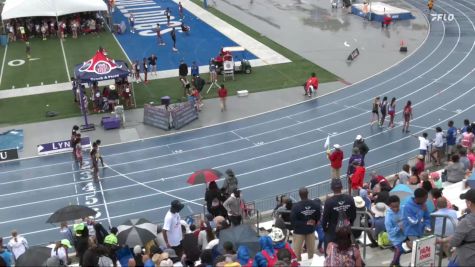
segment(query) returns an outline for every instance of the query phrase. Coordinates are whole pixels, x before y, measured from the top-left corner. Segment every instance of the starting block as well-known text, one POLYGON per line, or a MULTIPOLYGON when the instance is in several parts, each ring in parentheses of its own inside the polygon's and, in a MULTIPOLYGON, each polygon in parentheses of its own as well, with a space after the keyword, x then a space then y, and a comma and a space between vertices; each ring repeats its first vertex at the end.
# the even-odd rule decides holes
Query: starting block
POLYGON ((249 92, 248 94, 248 90, 239 90, 241 91, 237 91, 237 95, 240 97, 248 96, 249 92))

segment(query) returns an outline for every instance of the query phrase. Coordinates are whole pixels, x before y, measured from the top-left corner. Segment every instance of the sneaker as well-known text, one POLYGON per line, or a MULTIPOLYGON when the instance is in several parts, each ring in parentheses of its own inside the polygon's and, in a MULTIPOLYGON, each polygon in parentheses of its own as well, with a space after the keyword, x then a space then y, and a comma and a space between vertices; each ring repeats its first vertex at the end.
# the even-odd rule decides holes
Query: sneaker
POLYGON ((173 51, 176 52, 179 50, 176 48, 172 48, 173 51))

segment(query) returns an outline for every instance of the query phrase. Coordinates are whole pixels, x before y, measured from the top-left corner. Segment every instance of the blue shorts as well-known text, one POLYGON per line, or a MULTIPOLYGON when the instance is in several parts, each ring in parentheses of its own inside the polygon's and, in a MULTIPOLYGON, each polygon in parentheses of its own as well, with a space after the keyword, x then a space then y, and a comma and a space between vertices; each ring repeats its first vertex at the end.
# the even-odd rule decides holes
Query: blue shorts
POLYGON ((424 156, 425 157, 427 153, 427 150, 423 149, 420 149, 419 152, 419 154, 424 156))

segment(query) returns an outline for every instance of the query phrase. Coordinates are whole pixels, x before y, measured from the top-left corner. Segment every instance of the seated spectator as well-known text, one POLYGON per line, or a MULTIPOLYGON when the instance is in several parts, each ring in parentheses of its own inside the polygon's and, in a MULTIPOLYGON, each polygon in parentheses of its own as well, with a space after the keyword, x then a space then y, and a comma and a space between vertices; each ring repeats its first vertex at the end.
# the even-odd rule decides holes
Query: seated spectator
POLYGON ((415 167, 416 175, 420 175, 425 169, 425 160, 424 155, 418 155, 416 161, 415 167))
POLYGON ((461 181, 465 178, 466 170, 463 164, 459 161, 460 159, 459 155, 452 155, 451 160, 448 164, 448 166, 444 169, 447 173, 447 181, 452 183, 456 183, 461 181))
POLYGON ((275 267, 280 266, 284 267, 295 266, 299 266, 298 262, 292 262, 292 256, 288 249, 279 249, 277 252, 277 256, 278 260, 275 265, 275 267), (292 265, 293 264, 295 265, 292 265))
POLYGON ((377 174, 377 172, 376 171, 372 171, 371 174, 370 185, 370 189, 372 190, 376 184, 377 184, 381 182, 381 180, 385 179, 385 177, 381 175, 377 174))
POLYGON ((351 227, 347 226, 336 229, 336 240, 328 244, 324 266, 328 267, 341 266, 362 266, 362 260, 360 252, 357 246, 352 243, 351 232, 351 227))
MULTIPOLYGON (((424 181, 426 181, 430 182, 431 188, 432 190, 432 188, 436 188, 436 185, 433 179, 430 178, 432 177, 430 177, 428 172, 421 172, 419 176, 420 176, 421 180, 421 188, 424 181)), ((427 189, 426 190, 427 192, 427 189)))
POLYGON ((419 187, 420 183, 420 179, 418 175, 414 175, 414 174, 409 177, 409 179, 408 186, 414 191, 415 189, 419 187))
POLYGON ((467 156, 467 149, 465 148, 461 148, 458 152, 460 157, 459 161, 463 164, 466 171, 470 171, 472 170, 470 161, 467 156))
POLYGON ((244 245, 240 245, 238 248, 237 253, 237 260, 240 264, 243 267, 252 267, 253 265, 253 260, 250 254, 248 247, 244 245))
POLYGON ((377 193, 376 197, 374 201, 374 203, 378 203, 381 202, 387 204, 388 204, 389 196, 390 196, 388 191, 382 191, 378 193, 377 193))
POLYGON ((226 241, 223 245, 223 250, 224 250, 223 254, 225 257, 227 262, 233 262, 237 260, 237 254, 234 248, 234 246, 232 242, 226 241))
MULTIPOLYGON (((212 250, 210 249, 206 249, 202 251, 200 257, 201 264, 196 267, 212 267, 213 265, 212 250)), ((243 264, 242 266, 244 266, 243 264)))
POLYGON ((270 237, 273 243, 273 247, 276 255, 278 251, 282 249, 286 250, 290 253, 291 257, 291 266, 294 267, 298 266, 297 257, 293 250, 288 242, 285 241, 285 235, 284 235, 282 230, 276 227, 273 227, 271 232, 269 233, 269 237, 270 237))
POLYGON ((385 221, 385 227, 388 234, 391 242, 394 249, 394 254, 390 266, 400 266, 400 257, 404 251, 402 244, 407 241, 407 237, 404 233, 403 229, 402 212, 400 208, 400 200, 398 196, 394 195, 389 197, 389 209, 386 214, 385 221))
POLYGON ((432 179, 434 181, 435 187, 440 188, 438 189, 442 188, 442 180, 440 176, 440 173, 438 172, 433 172, 431 173, 430 174, 430 179, 432 179))
POLYGON ((261 251, 256 254, 254 260, 253 266, 259 267, 263 267, 272 266, 277 262, 277 256, 275 252, 273 247, 272 240, 269 236, 261 236, 259 240, 259 242, 261 247, 261 251))
POLYGON ((414 196, 404 205, 403 210, 403 226, 404 234, 408 237, 411 242, 423 236, 425 230, 430 230, 430 222, 431 224, 430 214, 426 205, 426 202, 428 198, 428 192, 421 188, 417 188, 414 192, 414 196))
POLYGON ((410 165, 406 164, 404 164, 401 171, 398 173, 399 183, 403 184, 407 184, 409 180, 410 174, 410 165))
POLYGON ((437 210, 431 214, 436 215, 445 215, 454 220, 446 219, 445 232, 443 236, 443 223, 444 219, 442 218, 435 218, 434 234, 445 237, 448 236, 452 236, 455 231, 456 224, 458 220, 456 211, 452 209, 448 208, 447 201, 445 197, 439 197, 437 200, 437 210))
POLYGON ((374 215, 374 219, 373 223, 372 223, 375 230, 374 233, 374 238, 377 239, 380 233, 385 232, 386 232, 385 221, 385 216, 387 208, 386 204, 381 202, 375 204, 371 207, 371 211, 374 215))
POLYGON ((359 192, 359 196, 364 200, 366 209, 369 210, 371 209, 371 200, 368 195, 368 188, 367 190, 368 185, 366 184, 364 184, 362 189, 359 192))
POLYGON ((201 250, 205 250, 209 242, 215 239, 216 238, 214 234, 213 230, 209 222, 206 222, 205 225, 205 229, 200 231, 198 237, 198 245, 200 246, 201 250))

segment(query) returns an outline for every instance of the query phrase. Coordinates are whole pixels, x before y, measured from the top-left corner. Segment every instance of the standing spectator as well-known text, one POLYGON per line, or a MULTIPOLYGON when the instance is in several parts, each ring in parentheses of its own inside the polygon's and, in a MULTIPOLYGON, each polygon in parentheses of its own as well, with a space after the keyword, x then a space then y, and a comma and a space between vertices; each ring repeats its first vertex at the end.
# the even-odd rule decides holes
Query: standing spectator
POLYGON ((256 267, 261 267, 274 266, 278 259, 273 247, 272 240, 269 236, 262 236, 259 238, 259 242, 261 247, 261 251, 256 254, 254 259, 253 266, 256 267))
POLYGON ((131 13, 129 17, 130 31, 131 33, 135 33, 134 24, 135 26, 135 17, 133 13, 131 13))
POLYGON ((4 238, 0 237, 0 258, 2 258, 5 263, 5 266, 7 267, 11 267, 13 262, 13 257, 12 253, 7 250, 6 249, 3 245, 3 239, 4 238))
POLYGON ((393 195, 389 197, 389 209, 386 214, 385 221, 385 227, 392 245, 394 249, 394 255, 392 260, 390 266, 400 266, 400 257, 404 251, 402 244, 407 241, 407 237, 404 233, 403 221, 402 212, 400 208, 400 201, 399 196, 393 195))
POLYGON ((207 83, 198 75, 193 78, 192 79, 192 83, 195 88, 197 88, 200 93, 201 93, 201 92, 204 87, 204 85, 207 83))
POLYGON ((394 128, 394 121, 395 113, 396 103, 396 99, 394 96, 391 100, 390 104, 388 106, 388 115, 390 116, 390 120, 388 125, 389 126, 387 127, 394 128))
MULTIPOLYGON (((292 206, 291 215, 291 223, 294 228, 293 237, 293 246, 298 261, 302 261, 301 256, 302 248, 304 241, 306 246, 308 255, 308 259, 312 259, 315 249, 315 235, 314 233, 321 216, 321 206, 318 205, 313 201, 308 198, 308 189, 304 187, 299 189, 299 195, 301 200, 292 206)), ((332 179, 337 180, 341 183, 340 179, 332 179)))
POLYGON ((161 24, 157 23, 156 28, 157 37, 158 45, 161 45, 159 46, 165 45, 165 41, 164 43, 163 38, 161 35, 161 32, 160 25, 161 24))
POLYGON ((361 166, 365 166, 365 157, 368 152, 369 152, 369 148, 365 142, 362 136, 363 135, 357 135, 353 145, 353 147, 357 147, 361 156, 361 166))
POLYGON ((450 160, 450 158, 454 152, 455 147, 456 143, 456 139, 457 131, 456 127, 454 127, 454 123, 451 119, 448 123, 448 128, 446 136, 447 152, 447 160, 450 160))
POLYGON ((452 159, 448 164, 445 170, 447 173, 447 181, 452 183, 456 183, 461 181, 465 178, 466 170, 464 166, 459 160, 460 159, 459 155, 455 154, 450 158, 452 159))
POLYGON ((424 159, 427 154, 427 150, 430 144, 429 140, 427 139, 428 135, 426 132, 423 132, 421 136, 417 136, 413 135, 413 136, 418 138, 419 142, 419 154, 424 156, 424 159))
POLYGON ((144 83, 147 84, 148 82, 148 65, 147 58, 144 57, 143 60, 142 64, 142 68, 144 73, 144 83))
POLYGON ((173 43, 172 51, 175 52, 179 51, 178 50, 176 47, 176 34, 175 27, 172 27, 172 30, 170 31, 170 35, 172 39, 173 43))
POLYGON ((84 253, 88 248, 88 242, 89 236, 90 235, 86 234, 85 226, 83 223, 79 223, 75 228, 76 235, 74 239, 74 246, 76 253, 76 254, 79 259, 79 266, 83 266, 82 262, 84 253))
POLYGON ((469 126, 465 129, 467 130, 463 133, 462 134, 461 141, 461 145, 465 148, 470 148, 473 146, 474 140, 474 134, 472 133, 472 129, 473 130, 471 126, 469 126))
MULTIPOLYGON (((52 248, 50 256, 58 259, 60 264, 60 266, 65 266, 71 263, 70 262, 68 255, 68 249, 72 247, 70 242, 66 239, 62 239, 61 241, 56 242, 55 246, 52 248)), ((80 262, 82 262, 82 260, 80 257, 80 262)))
POLYGON ((456 248, 454 257, 449 264, 449 266, 472 266, 475 261, 475 229, 473 226, 475 223, 475 189, 470 189, 465 193, 460 195, 460 198, 465 200, 467 207, 470 211, 459 223, 456 228, 454 235, 450 238, 443 239, 442 242, 446 241, 450 241, 450 246, 456 248), (451 263, 455 263, 455 265, 451 265, 451 263))
POLYGON ((269 234, 273 242, 273 247, 276 254, 279 250, 283 249, 288 251, 290 255, 291 265, 293 267, 299 266, 298 262, 297 261, 297 257, 294 251, 291 247, 289 243, 285 241, 285 236, 280 228, 274 227, 272 227, 272 231, 269 234))
POLYGON ((222 202, 224 202, 225 198, 224 198, 215 181, 211 181, 213 182, 210 182, 207 189, 205 193, 205 199, 207 207, 208 212, 214 216, 212 217, 220 216, 227 217, 227 213, 225 208, 223 207, 222 202))
POLYGON ((187 65, 184 61, 185 60, 180 60, 179 69, 179 78, 184 80, 187 81, 188 70, 188 66, 187 65))
POLYGON ((352 151, 352 155, 351 155, 349 160, 348 161, 348 165, 347 174, 348 178, 354 173, 355 169, 353 165, 354 162, 359 163, 357 164, 361 165, 362 159, 362 157, 357 147, 353 147, 352 151))
POLYGON ((230 196, 234 191, 234 190, 238 188, 238 181, 232 169, 227 169, 225 173, 226 175, 222 188, 222 192, 224 193, 226 198, 230 196))
POLYGON ((330 161, 331 173, 331 177, 335 179, 340 178, 341 172, 340 172, 342 165, 342 163, 344 156, 343 152, 339 144, 334 144, 334 151, 332 152, 331 153, 329 149, 327 152, 327 156, 330 161))
POLYGON ((403 226, 404 234, 408 237, 411 242, 423 236, 425 230, 429 231, 431 222, 430 215, 426 205, 426 202, 428 198, 428 192, 421 188, 417 188, 414 192, 414 196, 404 205, 403 210, 403 226))
POLYGON ((196 61, 193 61, 191 67, 191 74, 192 78, 194 78, 198 76, 199 76, 199 68, 197 64, 196 65, 196 61))
POLYGON ((336 239, 328 244, 324 266, 327 267, 341 266, 356 267, 362 267, 362 258, 359 249, 357 245, 353 243, 351 236, 352 234, 350 226, 345 226, 337 229, 335 235, 336 239))
POLYGON ((416 163, 415 165, 416 175, 420 175, 425 169, 425 160, 423 155, 419 155, 418 154, 416 163))
POLYGON ((336 227, 339 221, 344 223, 346 225, 352 225, 356 217, 356 208, 354 200, 351 196, 342 193, 343 186, 340 179, 332 179, 331 188, 333 192, 333 196, 329 198, 325 201, 323 212, 322 221, 322 226, 325 233, 325 238, 324 249, 326 253, 328 243, 336 241, 336 227))
POLYGON ((227 90, 224 85, 225 84, 221 84, 221 86, 219 90, 218 91, 218 95, 220 99, 221 105, 221 110, 222 112, 226 110, 226 102, 227 94, 228 94, 227 90))
POLYGON ((430 154, 431 157, 435 162, 436 167, 441 165, 441 160, 443 152, 443 144, 444 146, 443 139, 443 133, 441 127, 436 127, 436 132, 435 137, 433 141, 433 146, 434 146, 432 151, 430 154))
POLYGON ((388 97, 384 96, 382 101, 379 106, 381 114, 381 120, 379 124, 380 127, 383 127, 384 125, 385 120, 387 113, 388 105, 387 98, 388 97))
POLYGON ((363 186, 364 179, 365 175, 365 170, 364 166, 360 166, 357 162, 353 162, 353 165, 355 169, 355 171, 351 177, 351 189, 349 192, 350 195, 357 196, 359 195, 359 191, 363 186))
POLYGON ((178 257, 181 257, 183 252, 181 241, 183 236, 182 235, 180 219, 181 220, 179 213, 185 206, 178 200, 174 200, 171 202, 171 206, 164 219, 163 230, 162 229, 164 239, 166 244, 167 248, 172 248, 177 253, 178 257))
POLYGON ((475 146, 471 146, 473 147, 469 148, 467 158, 468 158, 470 163, 469 168, 470 171, 472 171, 472 170, 475 165, 475 146))
POLYGON ((240 192, 241 191, 236 188, 226 201, 222 204, 227 211, 229 220, 233 226, 237 226, 237 225, 241 224, 242 218, 242 211, 241 204, 242 206, 242 201, 240 197, 240 192))
POLYGON ((68 225, 67 222, 61 222, 60 229, 60 234, 62 238, 62 239, 66 239, 70 241, 71 242, 73 242, 73 233, 71 229, 68 225))
POLYGON ((151 75, 155 75, 158 76, 157 71, 157 56, 155 54, 151 54, 151 55, 148 59, 149 63, 151 67, 151 75))
POLYGON ((468 127, 470 127, 470 121, 468 119, 464 119, 464 123, 463 121, 464 126, 460 129, 460 131, 462 134, 466 132, 468 127))
POLYGON ((9 241, 7 246, 12 253, 14 257, 15 261, 24 253, 25 253, 28 248, 28 243, 26 239, 18 234, 16 230, 13 230, 11 233, 12 238, 9 241))
POLYGON ((408 133, 409 132, 409 128, 410 120, 411 120, 413 116, 412 111, 412 105, 411 101, 407 101, 406 105, 403 110, 403 126, 402 130, 403 134, 404 132, 408 133))
POLYGON ((372 118, 370 123, 371 127, 374 123, 379 123, 379 113, 380 97, 375 97, 375 98, 372 104, 372 118))

